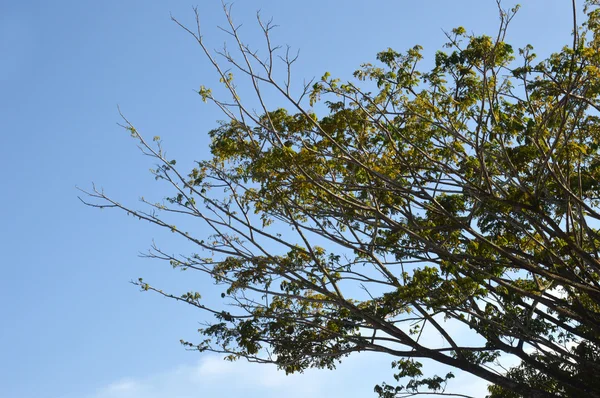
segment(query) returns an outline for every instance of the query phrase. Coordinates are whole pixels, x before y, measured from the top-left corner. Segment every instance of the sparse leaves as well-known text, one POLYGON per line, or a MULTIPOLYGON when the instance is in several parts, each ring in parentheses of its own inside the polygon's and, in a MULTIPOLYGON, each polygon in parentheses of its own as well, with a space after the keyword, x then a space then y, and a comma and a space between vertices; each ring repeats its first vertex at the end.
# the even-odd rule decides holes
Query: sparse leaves
POLYGON ((518 53, 503 38, 516 9, 500 12, 500 28, 496 37, 471 35, 461 26, 448 33, 446 50, 437 52, 431 70, 422 69, 423 49, 418 45, 402 53, 388 48, 378 54, 376 64, 364 63, 348 83, 324 74, 320 80, 305 83, 296 98, 289 84, 274 80, 275 60, 281 59, 289 77, 293 59, 280 57, 268 34, 271 25, 263 23, 267 61, 243 43, 227 9, 226 14, 240 57, 222 52, 226 64, 250 79, 262 111, 250 111, 237 94, 232 73, 221 66, 196 33, 190 30, 219 73, 232 102, 220 101, 203 85, 198 92, 204 102, 209 100, 222 109, 228 118, 210 132, 212 159, 199 161, 189 174, 178 171, 176 161, 165 159, 158 136, 150 146, 129 123, 126 129, 141 142, 142 150, 159 162, 152 174, 175 191, 162 203, 153 203, 151 212, 130 209, 95 190, 91 195, 110 207, 117 207, 171 231, 209 254, 171 255, 155 247, 151 256, 169 261, 173 267, 202 271, 224 289, 219 298, 229 306, 206 308, 195 291, 171 296, 139 280, 139 286, 212 313, 216 321, 200 329, 201 343, 181 342, 189 349, 224 353, 230 361, 240 358, 275 364, 290 374, 312 367, 331 369, 348 354, 369 351, 393 355, 396 385, 382 384, 374 388, 379 397, 393 398, 430 392, 446 396, 453 374, 427 376, 422 359, 428 359, 471 373, 490 382, 490 397, 599 397, 600 349, 600 182, 600 74, 599 16, 595 1, 587 1, 588 20, 575 43, 538 62, 530 45, 518 53), (170 219, 183 216, 198 221, 207 234, 198 236, 179 230, 170 219), (263 86, 274 88, 290 106, 272 109, 266 103, 263 86), (520 359, 521 364, 505 371, 500 364, 505 353, 520 359), (327 111, 320 115, 309 109, 321 102, 327 111), (425 333, 435 333, 440 339, 426 340, 425 333))

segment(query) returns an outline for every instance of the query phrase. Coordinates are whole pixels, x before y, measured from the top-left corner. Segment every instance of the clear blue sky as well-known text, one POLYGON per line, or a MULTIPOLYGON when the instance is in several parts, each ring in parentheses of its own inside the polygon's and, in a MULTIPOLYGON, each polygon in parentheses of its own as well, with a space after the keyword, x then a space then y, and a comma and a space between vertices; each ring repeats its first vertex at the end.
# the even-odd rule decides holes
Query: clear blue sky
MULTIPOLYGON (((390 357, 354 356, 336 372, 319 371, 288 378, 264 366, 225 363, 214 357, 187 352, 178 344, 180 338, 192 339, 204 315, 178 304, 139 291, 127 282, 140 276, 166 287, 203 289, 203 281, 169 269, 169 265, 137 257, 155 241, 177 253, 180 244, 169 235, 116 211, 99 211, 82 206, 75 185, 90 189, 92 181, 123 201, 135 204, 139 196, 161 199, 161 190, 147 170, 153 165, 137 151, 135 144, 118 125, 117 106, 148 137, 160 134, 170 155, 185 165, 207 156, 208 132, 222 116, 212 107, 202 103, 194 90, 202 84, 213 85, 216 77, 189 36, 170 21, 169 12, 186 23, 193 23, 192 3, 187 1, 131 0, 71 1, 0 0, 0 129, 3 160, 0 237, 2 251, 0 285, 0 398, 181 398, 207 396, 234 396, 244 389, 249 397, 312 396, 368 397, 374 384, 390 377, 390 357)), ((373 61, 375 53, 388 47, 402 50, 420 43, 430 57, 444 42, 443 31, 461 25, 476 33, 495 33, 498 14, 493 0, 451 1, 359 0, 238 0, 233 13, 243 25, 249 42, 255 40, 254 14, 259 9, 281 26, 274 34, 276 40, 302 50, 296 73, 297 78, 320 76, 326 71, 345 79, 362 63, 373 61)), ((524 6, 514 21, 509 36, 514 45, 534 44, 538 54, 547 54, 570 42, 570 0, 523 0, 524 6)), ((214 27, 224 22, 219 0, 201 0, 199 6, 207 40, 218 47, 226 37, 214 27)), ((460 379, 459 387, 482 394, 484 384, 460 379)))

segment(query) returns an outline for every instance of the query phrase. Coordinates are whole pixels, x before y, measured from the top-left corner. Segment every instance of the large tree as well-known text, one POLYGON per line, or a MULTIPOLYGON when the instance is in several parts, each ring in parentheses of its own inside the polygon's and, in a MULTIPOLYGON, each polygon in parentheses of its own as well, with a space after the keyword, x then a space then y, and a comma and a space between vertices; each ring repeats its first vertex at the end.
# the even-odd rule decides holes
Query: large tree
POLYGON ((223 353, 230 358, 272 363, 291 374, 311 367, 330 368, 352 352, 374 351, 392 356, 398 386, 383 383, 374 390, 382 397, 406 396, 428 392, 453 395, 444 389, 451 375, 425 375, 420 361, 425 358, 472 374, 489 382, 491 397, 600 397, 600 207, 600 17, 597 0, 586 1, 586 23, 574 23, 573 42, 547 58, 537 61, 530 45, 516 51, 503 40, 515 10, 500 11, 499 31, 495 37, 468 35, 463 27, 449 31, 447 49, 436 53, 434 67, 422 71, 419 45, 402 54, 390 49, 377 54, 377 63, 363 65, 346 84, 325 74, 321 80, 304 84, 296 95, 288 75, 296 58, 270 43, 272 24, 258 19, 266 40, 262 54, 243 42, 227 8, 225 12, 236 51, 211 52, 206 47, 199 29, 179 25, 193 36, 220 75, 229 98, 218 98, 202 86, 198 95, 219 107, 228 119, 210 132, 212 159, 198 161, 193 171, 182 171, 163 152, 159 138, 150 143, 126 118, 124 127, 141 143, 142 150, 156 160, 155 178, 169 183, 171 192, 162 203, 146 202, 150 210, 127 207, 98 189, 89 193, 93 207, 116 207, 173 232, 198 246, 198 253, 177 257, 155 246, 151 255, 168 261, 175 267, 204 273, 222 288, 222 307, 207 307, 197 292, 170 294, 139 279, 139 286, 212 313, 216 320, 202 329, 200 342, 182 342, 190 349, 223 353), (229 68, 254 89, 254 98, 242 99, 229 68), (177 218, 198 221, 198 233, 177 228, 177 218), (267 89, 279 95, 280 106, 269 109, 263 95, 267 89), (428 328, 443 337, 443 343, 420 338, 428 328), (500 362, 511 355, 517 364, 506 371, 500 362), (451 331, 469 329, 468 339, 451 331))

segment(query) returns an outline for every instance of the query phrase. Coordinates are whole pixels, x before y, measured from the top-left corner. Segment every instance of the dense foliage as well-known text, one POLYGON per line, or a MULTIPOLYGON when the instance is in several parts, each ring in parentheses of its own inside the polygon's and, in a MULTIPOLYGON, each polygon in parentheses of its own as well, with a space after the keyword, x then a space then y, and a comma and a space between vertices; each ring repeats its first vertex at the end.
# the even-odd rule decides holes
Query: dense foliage
MULTIPOLYGON (((154 176, 169 183, 174 193, 148 211, 126 207, 99 191, 90 192, 99 207, 115 206, 174 232, 204 250, 181 258, 154 247, 153 256, 168 260, 175 267, 204 272, 223 288, 221 308, 206 307, 196 291, 174 296, 139 280, 137 285, 213 313, 216 321, 200 330, 201 342, 183 342, 189 348, 274 364, 291 373, 311 367, 330 368, 350 353, 372 351, 391 355, 398 385, 383 384, 374 388, 381 398, 432 392, 451 395, 445 387, 452 374, 426 375, 420 360, 426 358, 472 374, 490 382, 490 397, 600 397, 600 302, 600 107, 600 16, 594 0, 586 3, 587 21, 575 30, 573 43, 545 59, 537 60, 532 47, 515 50, 503 40, 514 11, 502 11, 497 37, 468 35, 462 27, 448 33, 448 48, 438 52, 432 69, 422 71, 419 45, 402 54, 390 49, 377 54, 377 64, 364 64, 347 84, 328 76, 304 85, 297 96, 290 80, 277 81, 274 69, 279 49, 270 43, 271 24, 258 20, 265 34, 266 60, 242 42, 226 8, 237 55, 225 50, 215 55, 208 51, 199 32, 180 25, 194 36, 218 72, 231 98, 221 101, 205 86, 198 90, 203 99, 218 105, 229 119, 210 132, 212 159, 199 161, 190 173, 179 171, 174 161, 165 157, 159 141, 148 143, 128 121, 125 127, 159 163, 154 176), (228 66, 250 82, 257 96, 244 102, 228 66), (202 224, 197 234, 180 230, 169 216, 195 218, 202 224), (275 89, 282 101, 277 108, 268 109, 263 92, 275 89), (421 339, 426 331, 434 331, 444 339, 421 339), (510 356, 516 365, 506 371, 500 364, 510 356), (263 109, 256 114, 249 103, 263 109)), ((289 71, 296 58, 282 52, 283 67, 289 71)))

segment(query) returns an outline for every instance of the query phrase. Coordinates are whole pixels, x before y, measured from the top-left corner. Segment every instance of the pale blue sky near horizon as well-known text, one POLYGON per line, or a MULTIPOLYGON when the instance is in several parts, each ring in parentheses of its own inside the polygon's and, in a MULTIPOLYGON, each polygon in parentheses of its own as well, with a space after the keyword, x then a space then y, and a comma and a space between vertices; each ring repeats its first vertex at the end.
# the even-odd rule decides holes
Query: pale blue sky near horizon
MULTIPOLYGON (((128 282, 139 277, 182 292, 191 287, 202 292, 211 282, 170 269, 168 264, 137 257, 155 241, 176 253, 188 248, 173 236, 117 211, 91 209, 79 203, 76 186, 89 190, 92 182, 122 201, 136 205, 140 195, 158 200, 165 194, 148 171, 153 163, 139 153, 133 140, 119 126, 118 106, 145 137, 161 136, 168 153, 184 166, 208 156, 208 131, 224 118, 214 107, 203 103, 195 91, 202 85, 217 85, 216 76, 192 39, 169 19, 171 14, 187 24, 194 24, 192 7, 198 5, 206 40, 218 48, 226 37, 215 26, 225 24, 220 1, 107 0, 94 2, 83 0, 0 0, 0 131, 5 162, 0 207, 3 221, 0 230, 2 252, 0 286, 0 398, 181 398, 207 396, 233 396, 245 391, 248 397, 277 397, 290 392, 315 396, 374 397, 373 384, 391 379, 390 357, 353 355, 338 371, 312 371, 297 377, 286 377, 265 366, 225 363, 218 358, 185 351, 178 343, 181 338, 193 340, 199 323, 206 317, 186 306, 141 292, 128 282)), ((345 81, 361 63, 374 61, 376 53, 389 47, 401 51, 420 43, 429 60, 445 41, 443 31, 461 25, 471 32, 493 34, 498 26, 495 0, 440 1, 436 0, 407 1, 309 0, 302 1, 238 0, 233 7, 234 18, 245 25, 241 32, 251 44, 259 42, 254 18, 257 10, 280 26, 273 34, 275 41, 301 50, 294 77, 299 80, 321 76, 326 70, 345 81)), ((522 6, 509 31, 509 41, 517 47, 531 43, 542 56, 571 43, 571 0, 522 0, 522 6)), ((455 386, 483 395, 485 383, 464 380, 455 386)), ((517 2, 503 1, 508 8, 517 2)))

